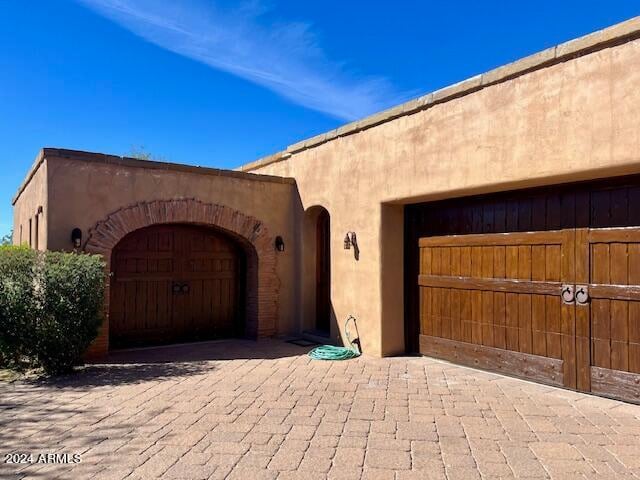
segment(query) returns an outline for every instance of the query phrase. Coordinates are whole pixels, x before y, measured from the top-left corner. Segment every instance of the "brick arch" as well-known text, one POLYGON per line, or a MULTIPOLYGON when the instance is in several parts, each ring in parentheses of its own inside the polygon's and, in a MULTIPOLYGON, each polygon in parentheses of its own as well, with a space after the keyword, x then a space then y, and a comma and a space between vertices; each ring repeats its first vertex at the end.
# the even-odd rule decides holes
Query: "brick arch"
MULTIPOLYGON (((119 209, 97 223, 89 232, 84 248, 85 252, 103 255, 110 272, 112 250, 126 235, 139 229, 153 225, 177 223, 184 224, 193 224, 216 227, 230 234, 244 249, 247 259, 247 284, 246 329, 248 336, 261 337, 274 335, 277 317, 279 282, 276 272, 276 257, 273 239, 262 221, 223 205, 205 203, 195 199, 173 199, 141 202, 119 209)), ((108 349, 109 288, 108 283, 105 295, 105 320, 98 337, 90 349, 89 355, 105 354, 108 349)))

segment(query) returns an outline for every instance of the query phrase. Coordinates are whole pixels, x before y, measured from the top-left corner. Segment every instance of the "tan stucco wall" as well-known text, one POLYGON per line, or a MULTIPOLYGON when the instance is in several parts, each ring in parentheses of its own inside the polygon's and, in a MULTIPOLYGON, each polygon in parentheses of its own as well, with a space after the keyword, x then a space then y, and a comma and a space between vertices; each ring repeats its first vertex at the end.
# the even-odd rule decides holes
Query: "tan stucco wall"
POLYGON ((32 225, 32 247, 42 250, 49 248, 47 239, 48 227, 47 163, 39 157, 34 164, 31 171, 31 178, 23 186, 24 190, 16 199, 13 206, 14 213, 13 218, 13 242, 15 245, 22 244, 29 244, 29 222, 31 219, 32 225), (38 225, 38 241, 36 246, 35 232, 36 226, 36 216, 38 225))
POLYGON ((43 186, 46 182, 35 174, 16 204, 16 222, 22 222, 38 202, 38 195, 48 200, 48 248, 69 249, 71 228, 79 227, 85 232, 111 212, 137 202, 190 196, 205 202, 220 203, 264 221, 272 234, 285 237, 286 251, 278 256, 278 275, 282 283, 280 302, 280 334, 313 327, 315 312, 315 248, 313 206, 325 207, 331 216, 331 304, 335 318, 332 335, 344 334, 341 327, 348 314, 355 314, 364 352, 373 355, 389 355, 404 351, 403 284, 403 205, 415 202, 640 172, 640 17, 561 45, 322 135, 298 143, 273 156, 240 168, 245 171, 288 178, 263 179, 169 167, 140 168, 123 164, 58 157, 47 158, 49 193, 43 186), (353 250, 343 250, 343 240, 347 231, 356 231, 360 256, 356 260, 353 250), (295 184, 284 180, 295 178, 295 184))
POLYGON ((402 285, 402 214, 387 205, 501 190, 640 172, 640 40, 635 40, 537 70, 469 93, 421 111, 294 153, 286 159, 250 169, 255 172, 296 178, 303 208, 322 204, 331 214, 332 278, 332 303, 340 323, 350 313, 357 317, 365 351, 374 354, 391 354, 403 350, 402 285), (355 261, 351 253, 342 249, 342 240, 348 230, 356 231, 361 251, 360 261, 355 261))
POLYGON ((68 250, 72 248, 70 237, 71 230, 76 227, 81 229, 86 241, 89 230, 111 213, 122 208, 141 202, 182 198, 193 198, 203 202, 224 205, 262 221, 272 236, 280 235, 285 239, 286 251, 277 253, 277 273, 280 280, 277 333, 291 333, 295 328, 295 295, 290 286, 295 284, 294 272, 296 259, 295 222, 297 218, 295 184, 287 179, 267 179, 261 181, 258 175, 201 174, 195 169, 188 171, 148 168, 48 156, 49 174, 49 196, 52 206, 49 221, 49 248, 53 250, 68 250))

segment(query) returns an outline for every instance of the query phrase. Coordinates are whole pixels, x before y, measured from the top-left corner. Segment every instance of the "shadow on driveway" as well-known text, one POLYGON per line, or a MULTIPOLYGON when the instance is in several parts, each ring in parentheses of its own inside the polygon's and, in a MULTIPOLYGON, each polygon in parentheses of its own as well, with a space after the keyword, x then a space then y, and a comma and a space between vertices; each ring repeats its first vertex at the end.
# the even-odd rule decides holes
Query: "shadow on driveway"
POLYGON ((107 358, 86 365, 77 369, 74 373, 50 378, 26 381, 28 383, 61 388, 76 387, 112 386, 137 383, 152 380, 157 380, 197 375, 211 372, 216 369, 221 361, 258 359, 273 360, 307 354, 309 348, 274 340, 264 340, 256 341, 231 339, 135 349, 112 351, 107 358))

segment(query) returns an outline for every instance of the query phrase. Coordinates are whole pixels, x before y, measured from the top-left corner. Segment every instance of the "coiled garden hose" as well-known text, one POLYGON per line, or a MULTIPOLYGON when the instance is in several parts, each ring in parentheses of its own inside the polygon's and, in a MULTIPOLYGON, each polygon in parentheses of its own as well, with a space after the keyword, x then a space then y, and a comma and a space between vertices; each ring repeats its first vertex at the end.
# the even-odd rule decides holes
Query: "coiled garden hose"
POLYGON ((347 347, 341 347, 330 345, 322 345, 311 350, 308 354, 313 360, 346 360, 358 357, 362 354, 356 345, 349 335, 348 326, 349 321, 353 321, 357 331, 357 326, 355 323, 356 318, 350 315, 345 322, 345 334, 347 338, 349 346, 347 347))

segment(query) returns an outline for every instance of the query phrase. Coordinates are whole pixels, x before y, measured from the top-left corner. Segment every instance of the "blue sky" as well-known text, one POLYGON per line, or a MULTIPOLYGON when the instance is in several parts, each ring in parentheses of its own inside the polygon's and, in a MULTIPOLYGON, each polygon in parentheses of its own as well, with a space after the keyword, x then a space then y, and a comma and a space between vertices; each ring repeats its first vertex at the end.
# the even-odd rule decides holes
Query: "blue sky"
POLYGON ((374 2, 325 0, 321 2, 282 1, 154 0, 0 0, 0 188, 0 235, 11 229, 11 199, 41 146, 60 147, 124 155, 140 147, 166 160, 197 165, 231 168, 279 150, 289 144, 532 53, 640 14, 640 3, 630 0, 506 2, 496 0, 447 2, 431 1, 374 2))

